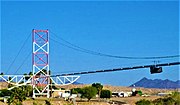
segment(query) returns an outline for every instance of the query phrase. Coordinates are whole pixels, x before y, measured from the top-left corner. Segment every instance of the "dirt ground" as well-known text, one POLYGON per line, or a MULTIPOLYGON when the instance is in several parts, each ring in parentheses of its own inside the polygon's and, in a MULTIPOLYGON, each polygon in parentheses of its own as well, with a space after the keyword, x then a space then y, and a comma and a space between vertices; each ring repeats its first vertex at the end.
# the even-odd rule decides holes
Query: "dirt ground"
POLYGON ((122 101, 120 102, 125 102, 130 105, 135 105, 136 102, 141 99, 154 100, 158 98, 160 98, 160 96, 151 96, 147 97, 137 96, 136 97, 132 97, 118 98, 110 98, 113 100, 122 101))
MULTIPOLYGON (((161 97, 159 96, 152 96, 148 97, 136 96, 137 97, 133 97, 119 98, 121 97, 112 98, 108 100, 104 101, 106 100, 99 102, 97 99, 93 99, 89 102, 86 101, 88 100, 82 99, 84 100, 80 99, 76 99, 76 105, 131 105, 135 105, 135 102, 141 99, 144 99, 153 100, 161 97), (116 101, 119 102, 119 103, 116 103, 116 101), (123 104, 119 104, 121 103, 125 103, 123 104), (114 101, 114 104, 113 103, 114 101)), ((45 102, 46 98, 43 98, 34 100, 30 99, 28 99, 22 103, 24 104, 22 105, 33 105, 33 102, 37 104, 38 105, 45 105, 45 102)), ((54 99, 49 99, 52 104, 53 105, 73 105, 73 103, 71 102, 65 101, 61 99, 55 98, 57 99, 52 98, 54 99)), ((0 105, 8 105, 8 104, 1 101, 0 100, 0 105)))
MULTIPOLYGON (((109 99, 111 100, 118 101, 127 103, 127 105, 135 105, 135 101, 136 102, 141 99, 144 99, 153 100, 157 98, 160 98, 160 96, 155 96, 145 97, 138 96, 134 97, 120 98, 119 97, 115 98, 113 98, 109 99)), ((158 94, 156 93, 163 92, 169 92, 174 91, 176 90, 166 89, 159 89, 143 88, 138 87, 135 89, 140 90, 144 93, 151 95, 158 94)), ((127 92, 132 90, 132 87, 115 86, 108 85, 104 85, 104 88, 102 89, 107 89, 115 92, 118 91, 120 92, 121 91, 127 92)), ((45 100, 47 99, 41 99, 35 100, 29 99, 25 101, 24 100, 23 105, 33 105, 33 102, 37 103, 37 105, 45 105, 45 100)), ((111 105, 110 103, 106 102, 96 102, 92 100, 91 102, 76 102, 77 105, 111 105)), ((49 99, 51 100, 50 102, 54 105, 74 105, 72 104, 68 104, 70 103, 59 99, 49 99)), ((90 86, 88 85, 68 85, 66 86, 61 86, 60 88, 70 89, 75 88, 81 88, 86 86, 90 86)), ((7 83, 0 83, 0 89, 7 88, 7 83)), ((0 105, 8 105, 4 103, 0 101, 0 105)), ((77 101, 80 100, 82 99, 77 99, 77 101)))
MULTIPOLYGON (((111 105, 105 102, 77 102, 76 105, 111 105)), ((34 102, 38 105, 45 105, 45 101, 24 101, 23 104, 24 105, 33 105, 33 102, 34 102)), ((72 105, 74 104, 66 102, 60 101, 51 101, 51 104, 54 105, 72 105)), ((0 102, 0 105, 9 105, 6 103, 0 102)))

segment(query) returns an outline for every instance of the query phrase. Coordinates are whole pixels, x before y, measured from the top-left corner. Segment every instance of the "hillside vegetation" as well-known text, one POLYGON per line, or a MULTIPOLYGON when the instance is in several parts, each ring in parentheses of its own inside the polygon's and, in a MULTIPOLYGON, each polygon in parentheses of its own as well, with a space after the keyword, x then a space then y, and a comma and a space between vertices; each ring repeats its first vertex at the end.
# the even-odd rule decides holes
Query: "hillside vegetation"
MULTIPOLYGON (((152 94, 156 94, 160 92, 171 92, 179 90, 177 89, 163 89, 149 88, 136 87, 137 90, 140 90, 144 92, 142 93, 152 94)), ((125 92, 132 91, 132 87, 117 86, 108 85, 104 85, 103 89, 107 89, 113 92, 119 92, 124 91, 125 92)), ((80 84, 78 85, 73 85, 61 86, 61 88, 71 89, 74 88, 82 88, 87 86, 91 86, 90 85, 84 84, 85 85, 80 84)))

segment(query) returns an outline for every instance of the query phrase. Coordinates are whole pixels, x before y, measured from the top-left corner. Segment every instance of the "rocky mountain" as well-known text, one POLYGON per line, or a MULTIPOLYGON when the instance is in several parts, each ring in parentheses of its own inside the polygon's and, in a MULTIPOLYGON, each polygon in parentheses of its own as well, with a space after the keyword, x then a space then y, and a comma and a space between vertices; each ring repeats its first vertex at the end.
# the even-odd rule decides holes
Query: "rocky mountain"
POLYGON ((152 88, 168 89, 173 89, 180 88, 180 80, 176 81, 172 81, 167 79, 165 80, 157 79, 151 80, 153 79, 148 79, 145 77, 143 78, 139 81, 135 83, 130 86, 131 87, 134 85, 137 87, 152 88))

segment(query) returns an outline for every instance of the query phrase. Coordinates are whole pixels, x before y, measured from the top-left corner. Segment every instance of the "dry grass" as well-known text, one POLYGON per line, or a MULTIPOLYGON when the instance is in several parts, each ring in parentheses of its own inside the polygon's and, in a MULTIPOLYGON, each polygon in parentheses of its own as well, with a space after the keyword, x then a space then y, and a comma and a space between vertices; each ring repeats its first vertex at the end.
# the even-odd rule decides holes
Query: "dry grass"
MULTIPOLYGON (((124 102, 130 105, 135 105, 135 102, 141 99, 144 99, 153 100, 161 97, 157 96, 143 97, 137 96, 135 97, 119 98, 111 98, 111 100, 119 101, 124 102)), ((140 90, 144 93, 149 94, 156 94, 160 92, 167 92, 176 91, 172 89, 162 89, 146 88, 137 88, 135 89, 140 90)), ((113 92, 117 91, 118 92, 122 91, 126 92, 130 92, 132 89, 131 87, 115 86, 108 85, 104 85, 104 88, 102 89, 107 89, 113 91, 113 92)), ((37 103, 39 105, 45 105, 45 102, 46 98, 42 99, 33 100, 29 99, 23 102, 23 105, 33 105, 33 102, 37 103)), ((110 105, 106 102, 98 102, 92 101, 90 102, 77 102, 76 101, 77 105, 110 105)), ((54 105, 71 105, 73 104, 68 104, 70 103, 59 99, 50 99, 50 102, 54 105)), ((61 88, 69 89, 76 88, 82 88, 87 86, 91 86, 89 85, 69 85, 65 86, 58 87, 61 88)), ((2 89, 7 88, 8 84, 4 82, 1 82, 0 85, 0 89, 2 89)), ((2 102, 0 102, 0 105, 8 105, 2 102)), ((79 100, 81 99, 76 99, 79 100)))
MULTIPOLYGON (((135 102, 141 99, 153 100, 161 97, 157 96, 143 97, 137 96, 135 97, 119 98, 111 98, 110 100, 118 101, 128 103, 125 105, 135 105, 135 102)), ((109 103, 105 102, 98 102, 97 99, 93 99, 92 101, 88 102, 85 100, 79 102, 78 100, 81 100, 79 99, 78 98, 76 104, 79 105, 110 105, 109 103)), ((23 102, 23 105, 33 105, 33 101, 34 102, 38 105, 45 105, 45 100, 48 100, 45 98, 41 98, 43 99, 37 99, 35 100, 29 99, 23 102)), ((72 102, 63 101, 62 99, 50 99, 50 102, 54 105, 73 105, 72 102)), ((0 102, 0 105, 7 105, 6 103, 0 102)))
MULTIPOLYGON (((33 103, 36 103, 38 105, 46 105, 45 102, 45 100, 48 100, 45 98, 43 99, 31 100, 27 100, 23 102, 23 105, 33 105, 33 103)), ((60 99, 59 100, 57 99, 53 100, 55 99, 50 99, 50 103, 53 105, 73 105, 73 103, 72 102, 64 101, 60 99)), ((110 105, 106 102, 99 102, 95 101, 97 102, 93 101, 89 102, 84 101, 82 102, 76 102, 76 105, 110 105)), ((9 105, 6 103, 4 103, 0 101, 0 105, 9 105)))
MULTIPOLYGON (((136 87, 137 90, 141 90, 143 93, 150 94, 156 94, 160 92, 171 92, 176 90, 174 89, 163 89, 149 88, 136 87)), ((126 92, 130 92, 132 89, 132 87, 128 87, 118 86, 104 85, 103 89, 107 89, 113 92, 119 92, 123 91, 126 92)), ((61 88, 71 89, 74 88, 82 88, 87 86, 91 86, 89 85, 68 85, 66 86, 61 86, 61 88)))
POLYGON ((130 105, 135 105, 136 102, 141 99, 154 100, 158 98, 160 98, 160 96, 153 96, 147 97, 135 96, 137 97, 133 97, 119 98, 112 98, 112 100, 117 100, 118 101, 125 102, 130 105))
POLYGON ((8 88, 8 83, 6 82, 0 82, 0 89, 4 89, 8 88))
MULTIPOLYGON (((150 94, 156 94, 160 92, 168 92, 175 91, 175 89, 162 89, 148 88, 136 87, 137 90, 141 90, 143 93, 150 94)), ((125 92, 129 92, 133 89, 130 87, 116 86, 106 85, 105 84, 103 89, 107 89, 112 91, 113 92, 119 92, 124 91, 125 92)), ((87 86, 91 86, 89 85, 84 84, 82 85, 72 85, 60 86, 60 87, 58 86, 56 87, 68 89, 77 88, 82 88, 87 86)), ((9 83, 4 82, 0 82, 0 89, 4 89, 7 88, 8 84, 9 83)))

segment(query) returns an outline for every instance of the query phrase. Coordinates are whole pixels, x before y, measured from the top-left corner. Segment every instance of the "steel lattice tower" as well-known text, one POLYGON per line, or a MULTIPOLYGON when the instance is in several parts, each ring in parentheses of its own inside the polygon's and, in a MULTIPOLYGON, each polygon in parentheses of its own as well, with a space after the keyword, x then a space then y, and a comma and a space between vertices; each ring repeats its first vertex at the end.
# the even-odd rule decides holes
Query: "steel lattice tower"
MULTIPOLYGON (((32 50, 32 71, 33 75, 0 75, 0 79, 1 79, 6 82, 11 84, 15 86, 8 88, 8 90, 10 90, 16 87, 22 86, 25 85, 31 85, 33 88, 33 98, 36 98, 36 96, 47 96, 48 99, 50 96, 50 85, 56 85, 60 86, 67 85, 74 83, 80 76, 70 75, 50 75, 49 64, 49 31, 47 30, 34 30, 33 28, 32 33, 32 50), (11 78, 11 79, 8 78, 12 77, 11 78)), ((55 91, 53 88, 52 91, 55 91)))
POLYGON ((33 86, 33 98, 34 98, 39 95, 42 95, 47 96, 48 99, 50 97, 49 92, 50 81, 49 62, 49 34, 48 30, 34 30, 34 28, 32 32, 33 48, 32 60, 33 70, 32 84, 33 86))

